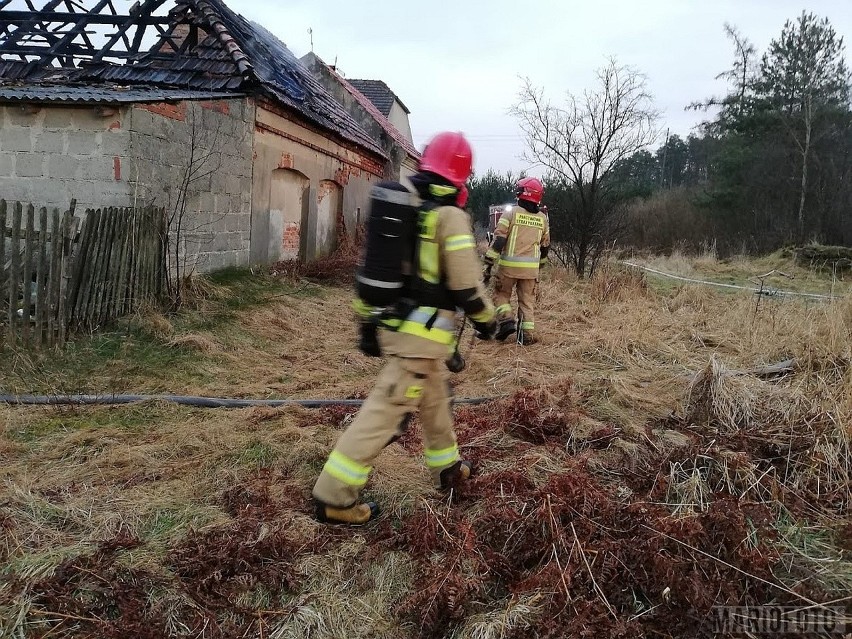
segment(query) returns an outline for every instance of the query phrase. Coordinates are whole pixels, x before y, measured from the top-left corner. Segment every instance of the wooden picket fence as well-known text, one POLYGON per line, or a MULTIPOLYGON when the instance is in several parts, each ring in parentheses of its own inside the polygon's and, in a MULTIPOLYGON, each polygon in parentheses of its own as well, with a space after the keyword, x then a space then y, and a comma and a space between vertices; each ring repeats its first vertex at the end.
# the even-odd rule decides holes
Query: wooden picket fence
POLYGON ((143 304, 160 302, 165 292, 165 219, 163 210, 153 207, 88 209, 82 222, 75 215, 75 203, 66 211, 41 209, 36 213, 35 205, 0 201, 0 343, 30 347, 63 345, 70 331, 92 331, 123 315, 133 312, 143 304))
POLYGON ((68 259, 76 226, 73 209, 62 213, 57 208, 48 214, 47 208, 41 208, 37 219, 34 206, 29 204, 25 212, 20 202, 8 206, 6 200, 0 200, 0 294, 0 340, 4 337, 11 343, 20 341, 25 345, 54 345, 65 341, 67 324, 63 319, 66 315, 65 305, 68 277, 68 259))
POLYGON ((143 209, 123 208, 88 210, 73 258, 72 278, 69 290, 67 319, 69 326, 76 330, 90 331, 101 327, 113 320, 136 310, 145 303, 160 300, 165 291, 165 218, 163 209, 148 207, 143 209))

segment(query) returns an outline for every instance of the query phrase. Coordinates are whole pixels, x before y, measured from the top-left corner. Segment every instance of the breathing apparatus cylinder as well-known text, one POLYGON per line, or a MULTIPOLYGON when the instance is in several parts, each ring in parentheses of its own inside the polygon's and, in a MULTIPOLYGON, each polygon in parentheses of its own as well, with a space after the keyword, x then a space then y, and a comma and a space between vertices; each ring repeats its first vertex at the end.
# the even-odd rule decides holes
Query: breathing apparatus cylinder
POLYGON ((374 186, 371 193, 370 209, 367 221, 366 244, 361 265, 356 275, 357 294, 366 303, 379 308, 386 308, 395 305, 406 293, 407 276, 405 271, 410 267, 414 254, 418 220, 418 207, 414 195, 400 183, 392 181, 381 181, 374 186))

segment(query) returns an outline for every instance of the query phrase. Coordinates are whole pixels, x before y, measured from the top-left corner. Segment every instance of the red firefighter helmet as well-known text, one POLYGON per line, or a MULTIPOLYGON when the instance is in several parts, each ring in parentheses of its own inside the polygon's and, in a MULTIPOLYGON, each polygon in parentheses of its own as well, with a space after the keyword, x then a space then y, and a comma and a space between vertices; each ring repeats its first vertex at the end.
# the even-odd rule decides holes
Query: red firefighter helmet
POLYGON ((516 195, 519 200, 526 200, 536 204, 541 202, 543 194, 543 185, 537 178, 531 177, 526 177, 518 181, 516 185, 516 195))
POLYGON ((457 188, 461 188, 466 182, 472 171, 473 157, 471 146, 461 132, 443 132, 435 136, 427 145, 420 160, 420 170, 433 173, 446 179, 457 188))

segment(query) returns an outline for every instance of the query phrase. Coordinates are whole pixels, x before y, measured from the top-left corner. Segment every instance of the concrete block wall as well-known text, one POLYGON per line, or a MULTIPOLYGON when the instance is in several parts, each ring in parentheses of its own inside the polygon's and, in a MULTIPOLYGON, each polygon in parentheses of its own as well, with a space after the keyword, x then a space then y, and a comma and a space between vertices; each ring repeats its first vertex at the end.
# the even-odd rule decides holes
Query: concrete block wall
POLYGON ((201 272, 248 264, 250 243, 254 113, 254 103, 243 98, 230 100, 132 105, 123 107, 0 105, 0 198, 65 210, 75 198, 79 216, 88 208, 153 204, 173 211, 181 195, 183 178, 190 169, 195 173, 187 188, 187 205, 180 248, 189 266, 201 272))
POLYGON ((182 193, 186 192, 186 207, 181 230, 181 260, 189 270, 204 272, 231 266, 243 266, 249 263, 252 185, 252 138, 254 127, 254 104, 247 98, 199 102, 183 102, 176 104, 135 105, 130 114, 130 132, 128 180, 135 197, 140 201, 153 202, 171 212, 179 210, 182 193))
POLYGON ((47 106, 4 104, 0 106, 0 198, 28 202, 41 206, 66 210, 72 199, 76 199, 78 211, 105 206, 129 206, 131 194, 130 186, 123 178, 123 169, 127 159, 130 134, 126 126, 129 108, 111 109, 93 107, 47 106))

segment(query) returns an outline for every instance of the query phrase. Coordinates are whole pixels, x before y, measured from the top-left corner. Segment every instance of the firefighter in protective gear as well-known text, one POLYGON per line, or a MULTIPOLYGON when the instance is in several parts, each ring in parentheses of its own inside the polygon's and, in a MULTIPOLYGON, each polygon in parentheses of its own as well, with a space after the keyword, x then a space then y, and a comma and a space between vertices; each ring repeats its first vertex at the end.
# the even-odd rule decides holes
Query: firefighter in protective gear
MULTIPOLYGON (((410 178, 419 206, 419 228, 408 294, 414 303, 399 304, 397 315, 381 319, 379 334, 382 352, 389 356, 377 382, 355 419, 336 443, 313 489, 317 518, 326 523, 364 524, 379 514, 377 504, 359 502, 359 493, 367 482, 372 463, 379 453, 403 434, 414 411, 419 410, 423 433, 425 460, 437 489, 449 489, 472 476, 472 464, 460 458, 453 422, 447 360, 455 350, 455 317, 460 308, 472 322, 479 338, 492 340, 497 328, 494 309, 481 282, 481 264, 477 254, 469 216, 459 208, 459 200, 467 197, 464 185, 472 170, 472 149, 461 133, 443 133, 435 137, 424 150, 418 173, 410 178)), ((353 306, 363 319, 375 310, 360 298, 353 306)))
POLYGON ((499 323, 497 338, 501 341, 520 330, 523 344, 536 343, 534 314, 535 294, 540 268, 546 263, 550 242, 548 217, 538 209, 543 195, 543 184, 534 177, 520 179, 516 187, 517 205, 502 214, 497 224, 492 242, 485 256, 487 273, 497 263, 498 273, 494 299, 499 323), (521 326, 514 321, 510 299, 516 288, 521 326))

